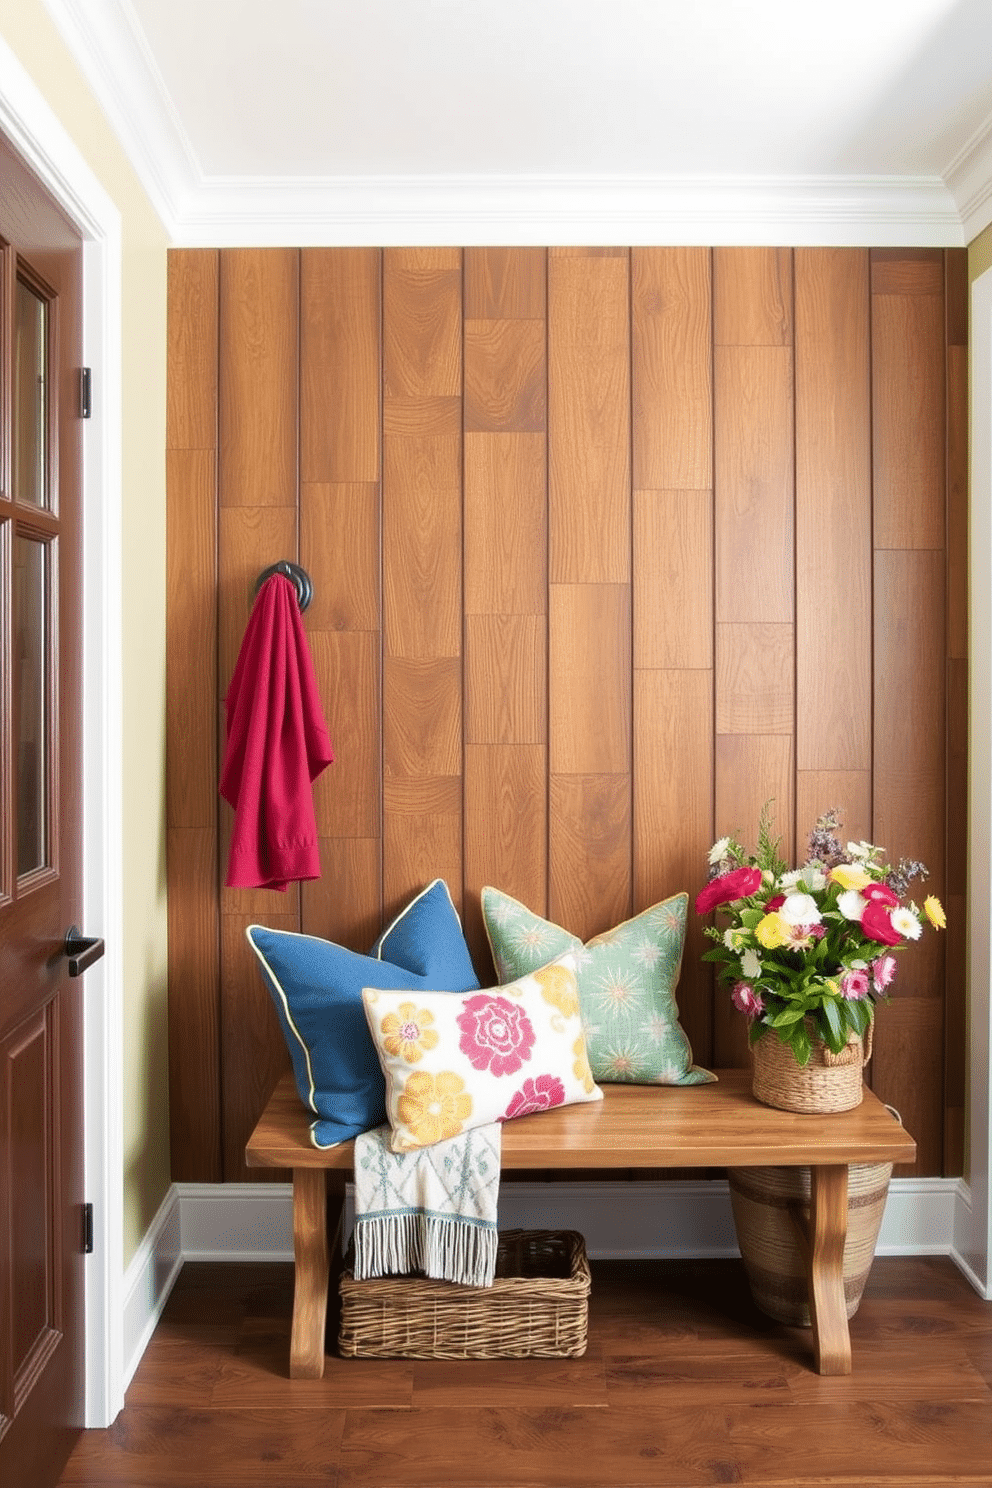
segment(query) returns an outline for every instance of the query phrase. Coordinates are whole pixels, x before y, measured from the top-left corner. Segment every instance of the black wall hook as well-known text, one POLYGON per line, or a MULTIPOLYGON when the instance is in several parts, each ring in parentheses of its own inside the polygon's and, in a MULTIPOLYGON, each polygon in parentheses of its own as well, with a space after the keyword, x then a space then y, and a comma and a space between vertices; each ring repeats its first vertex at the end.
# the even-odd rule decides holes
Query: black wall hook
POLYGON ((262 572, 255 583, 255 595, 257 595, 261 587, 267 579, 276 574, 280 574, 290 580, 296 589, 300 612, 307 610, 313 596, 313 584, 307 572, 299 565, 288 560, 280 560, 262 572))

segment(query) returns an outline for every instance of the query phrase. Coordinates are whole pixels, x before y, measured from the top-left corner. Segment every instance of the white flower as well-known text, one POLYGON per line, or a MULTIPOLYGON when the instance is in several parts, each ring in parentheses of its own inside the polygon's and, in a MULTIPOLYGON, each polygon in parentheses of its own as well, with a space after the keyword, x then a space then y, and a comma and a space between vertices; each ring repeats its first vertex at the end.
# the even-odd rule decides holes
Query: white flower
POLYGON ((714 866, 723 860, 727 852, 729 846, 730 840, 728 836, 724 836, 715 843, 711 849, 709 855, 709 865, 714 866))
POLYGON ((799 869, 795 869, 787 872, 782 875, 779 881, 779 887, 783 890, 788 891, 796 887, 799 882, 803 880, 803 870, 799 869))
POLYGON ((755 980, 761 975, 761 962, 756 952, 751 948, 746 948, 741 959, 742 975, 749 980, 755 980))
POLYGON ((849 856, 854 859, 865 859, 871 856, 874 850, 873 844, 865 841, 849 842, 846 849, 849 856))
POLYGON ((823 891, 827 885, 827 875, 820 867, 808 866, 802 871, 802 880, 809 891, 813 893, 823 891))
POLYGON ((791 893, 786 897, 778 912, 782 919, 791 926, 807 926, 820 923, 821 915, 814 899, 808 894, 791 893))
POLYGON ((922 930, 921 922, 913 912, 905 907, 898 907, 892 911, 890 918, 893 929, 904 939, 915 940, 921 936, 922 930))
POLYGON ((837 904, 838 909, 845 919, 854 922, 860 922, 867 905, 865 898, 857 890, 847 890, 838 897, 837 904))

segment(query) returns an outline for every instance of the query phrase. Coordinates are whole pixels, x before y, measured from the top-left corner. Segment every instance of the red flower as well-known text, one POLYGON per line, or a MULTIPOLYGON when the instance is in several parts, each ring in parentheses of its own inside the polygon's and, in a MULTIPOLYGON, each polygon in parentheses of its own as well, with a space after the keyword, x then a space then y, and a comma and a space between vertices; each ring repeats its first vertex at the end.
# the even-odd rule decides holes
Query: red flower
POLYGON ((695 904, 696 913, 703 914, 721 905, 738 901, 756 892, 762 881, 761 869, 749 867, 741 867, 714 879, 707 884, 697 897, 695 904))
POLYGON ((903 937, 892 927, 890 905, 875 897, 868 902, 861 918, 861 927, 865 934, 872 940, 885 945, 897 945, 903 937))
POLYGON ((766 913, 770 913, 780 908, 785 902, 786 895, 780 893, 768 901, 764 907, 766 913))
POLYGON ((886 905, 890 908, 894 908, 899 904, 899 900, 895 893, 885 884, 874 882, 868 885, 860 891, 866 900, 886 905))

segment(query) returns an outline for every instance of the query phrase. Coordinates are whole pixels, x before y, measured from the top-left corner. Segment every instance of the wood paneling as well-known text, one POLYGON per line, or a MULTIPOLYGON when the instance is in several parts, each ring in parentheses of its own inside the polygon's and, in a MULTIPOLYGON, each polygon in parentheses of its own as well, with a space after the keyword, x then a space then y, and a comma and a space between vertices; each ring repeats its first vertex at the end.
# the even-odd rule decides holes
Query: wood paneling
POLYGON ((379 335, 380 309, 380 255, 376 250, 356 249, 307 249, 301 255, 300 479, 304 482, 377 482, 380 472, 380 358, 379 335))
POLYGON ((633 483, 637 490, 709 490, 712 486, 712 359, 711 254, 707 249, 641 248, 632 251, 631 265, 633 400, 633 483))
POLYGON ((630 575, 630 380, 629 267, 627 252, 605 255, 551 249, 548 268, 550 576, 553 583, 628 583, 630 575))
POLYGON ((298 374, 299 254, 293 249, 231 249, 221 254, 219 355, 220 499, 221 507, 296 507, 298 455, 298 374))
POLYGON ((217 1182, 223 1177, 220 1047, 220 958, 218 750, 218 490, 217 486, 219 255, 212 251, 183 250, 169 256, 169 344, 166 560, 168 620, 166 651, 167 847, 169 960, 169 1114, 173 1176, 188 1181, 217 1182))
MULTIPOLYGON (((753 846, 761 806, 770 801, 785 856, 802 855, 816 815, 837 806, 846 838, 870 838, 931 868, 925 890, 946 895, 950 926, 904 955, 891 1004, 880 1012, 870 1077, 919 1141, 919 1172, 958 1171, 962 1162, 967 694, 966 275, 957 249, 412 248, 180 251, 170 256, 168 794, 173 1152, 176 1179, 241 1176, 240 1143, 286 1053, 242 930, 251 918, 330 937, 363 951, 409 897, 438 875, 448 881, 482 979, 493 975, 478 900, 488 882, 586 938, 675 892, 698 893, 713 837, 729 831, 753 846), (291 891, 221 890, 232 815, 215 794, 226 692, 260 573, 279 557, 300 558, 315 583, 305 622, 336 758, 314 785, 323 876, 291 891)), ((678 1002, 699 1063, 747 1063, 744 1025, 702 961, 702 928, 691 910, 678 1002)))
POLYGON ((383 267, 383 379, 384 401, 383 522, 383 645, 384 910, 387 916, 435 876, 446 877, 459 904, 462 878, 462 598, 462 283, 460 250, 393 249, 385 251, 383 267), (421 432, 415 413, 420 406, 427 413, 421 432))
POLYGON ((871 429, 868 255, 863 250, 807 249, 796 252, 795 293, 796 337, 796 580, 797 768, 799 772, 867 772, 871 769, 872 715, 871 662, 872 600, 871 429))

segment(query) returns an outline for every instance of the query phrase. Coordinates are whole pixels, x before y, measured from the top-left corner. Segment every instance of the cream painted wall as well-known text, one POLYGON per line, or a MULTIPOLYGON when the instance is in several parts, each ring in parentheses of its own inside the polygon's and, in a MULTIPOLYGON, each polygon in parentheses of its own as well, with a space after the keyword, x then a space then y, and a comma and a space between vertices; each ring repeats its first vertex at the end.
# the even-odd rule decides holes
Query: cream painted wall
POLYGON ((167 917, 164 852, 165 642, 165 410, 167 237, 124 153, 39 0, 0 0, 0 32, 122 215, 123 450, 123 819, 124 926, 123 1257, 126 1268, 169 1188, 167 1041, 167 917))
POLYGON ((992 224, 976 238, 968 246, 969 266, 969 279, 972 283, 983 273, 992 266, 992 224))

